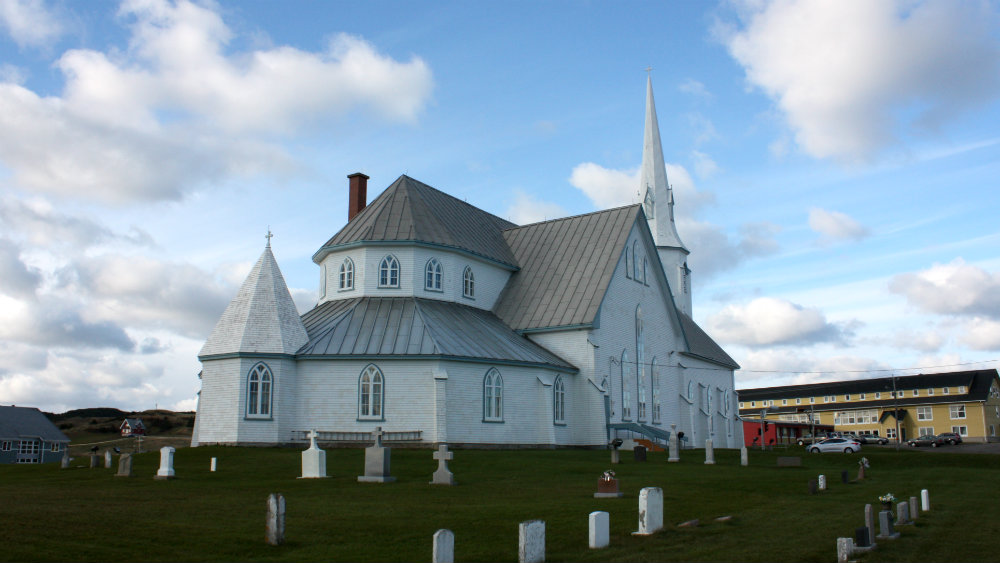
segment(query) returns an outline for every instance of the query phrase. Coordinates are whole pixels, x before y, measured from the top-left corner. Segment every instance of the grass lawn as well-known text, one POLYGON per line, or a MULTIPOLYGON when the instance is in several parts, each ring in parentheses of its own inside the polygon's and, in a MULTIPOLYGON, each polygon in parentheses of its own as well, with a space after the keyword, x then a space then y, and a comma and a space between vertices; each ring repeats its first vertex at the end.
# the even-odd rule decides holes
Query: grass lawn
POLYGON ((176 481, 155 481, 159 452, 140 454, 134 459, 135 478, 115 478, 113 469, 85 469, 86 457, 77 458, 72 469, 61 470, 58 463, 41 466, 0 466, 0 559, 7 561, 429 561, 432 535, 440 527, 454 531, 457 561, 516 561, 518 522, 534 518, 546 521, 546 560, 554 561, 835 561, 837 537, 853 537, 855 527, 863 525, 863 507, 888 491, 903 499, 929 488, 933 511, 922 513, 916 525, 899 528, 903 536, 859 558, 863 561, 996 561, 1000 535, 1000 456, 867 448, 864 454, 871 462, 868 479, 858 484, 841 485, 840 472, 846 469, 855 478, 859 455, 805 453, 800 448, 778 453, 751 451, 750 467, 739 467, 739 451, 716 450, 717 466, 704 466, 703 450, 684 450, 681 463, 667 464, 665 452, 651 452, 648 463, 627 462, 614 467, 626 497, 621 499, 593 499, 598 476, 611 467, 607 451, 500 451, 458 450, 450 466, 459 484, 455 487, 427 485, 436 466, 429 450, 393 450, 394 484, 359 484, 355 478, 363 470, 363 449, 327 449, 328 480, 299 480, 300 450, 273 448, 200 447, 179 449, 175 455, 176 481), (665 530, 651 537, 636 537, 638 490, 646 485, 663 488, 665 530), (287 499, 287 542, 278 548, 264 544, 265 500, 274 491, 287 499), (611 548, 591 551, 587 547, 588 513, 596 509, 610 512, 611 548), (802 455, 803 468, 776 468, 777 455, 802 455), (810 496, 807 482, 826 473, 829 490, 810 496), (698 528, 676 528, 676 524, 693 518, 702 521, 698 528), (219 471, 209 473, 210 457, 218 457, 219 471), (734 516, 728 523, 713 522, 722 515, 734 516))

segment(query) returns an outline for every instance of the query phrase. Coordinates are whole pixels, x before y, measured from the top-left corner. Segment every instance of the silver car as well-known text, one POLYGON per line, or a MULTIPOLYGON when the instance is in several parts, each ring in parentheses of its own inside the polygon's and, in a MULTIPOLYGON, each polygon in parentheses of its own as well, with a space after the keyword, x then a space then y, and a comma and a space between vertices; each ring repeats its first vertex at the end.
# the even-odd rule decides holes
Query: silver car
POLYGON ((855 453, 861 451, 861 444, 856 440, 849 438, 842 438, 837 437, 833 438, 829 438, 809 446, 808 451, 812 453, 832 452, 855 453))

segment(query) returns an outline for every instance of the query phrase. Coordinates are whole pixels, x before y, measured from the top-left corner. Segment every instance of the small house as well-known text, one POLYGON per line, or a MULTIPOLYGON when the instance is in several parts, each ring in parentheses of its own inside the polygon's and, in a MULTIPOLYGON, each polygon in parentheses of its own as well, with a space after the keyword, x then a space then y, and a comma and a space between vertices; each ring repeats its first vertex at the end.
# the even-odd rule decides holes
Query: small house
POLYGON ((65 453, 70 441, 43 413, 36 408, 9 406, 0 406, 0 463, 46 463, 60 460, 65 453))
POLYGON ((133 418, 126 418, 120 427, 121 436, 126 437, 138 435, 145 435, 146 431, 145 427, 141 419, 133 418))

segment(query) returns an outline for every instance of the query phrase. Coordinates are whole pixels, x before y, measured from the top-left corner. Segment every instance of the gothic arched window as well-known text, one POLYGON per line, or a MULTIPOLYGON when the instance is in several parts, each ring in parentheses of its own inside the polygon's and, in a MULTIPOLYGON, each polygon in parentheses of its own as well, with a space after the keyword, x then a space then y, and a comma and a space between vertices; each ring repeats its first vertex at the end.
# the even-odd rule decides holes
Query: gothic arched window
POLYGON ((379 287, 395 288, 399 288, 399 262, 393 255, 387 255, 381 260, 379 268, 379 287))
POLYGON ((565 423, 565 417, 566 395, 564 380, 562 376, 557 376, 557 377, 553 385, 553 415, 555 423, 565 423))
POLYGON ((621 377, 622 399, 622 420, 630 420, 632 415, 631 406, 631 392, 630 388, 631 372, 628 358, 627 351, 623 351, 621 357, 621 377))
POLYGON ((339 290, 349 290, 354 288, 354 263, 350 258, 346 258, 340 267, 339 276, 339 290))
POLYGON ((425 270, 425 289, 431 291, 442 291, 442 268, 439 262, 436 258, 431 258, 427 263, 425 270))
POLYGON ((270 370, 266 364, 258 362, 250 371, 248 376, 246 417, 251 418, 270 418, 271 416, 273 378, 270 370))
POLYGON ((359 400, 358 417, 362 419, 369 419, 384 420, 384 379, 381 371, 374 365, 369 365, 363 371, 359 379, 359 400))
POLYGON ((497 369, 491 368, 484 377, 483 384, 483 420, 495 422, 503 420, 503 381, 501 375, 497 369))
POLYGON ((646 417, 647 413, 646 390, 646 367, 644 364, 644 325, 642 315, 641 307, 637 307, 635 315, 636 333, 636 348, 637 354, 636 359, 638 418, 642 422, 646 417))
POLYGON ((475 298, 475 284, 474 275, 471 267, 466 266, 463 275, 463 296, 469 298, 475 298))
POLYGON ((641 281, 640 275, 641 275, 639 255, 638 241, 637 240, 633 242, 632 254, 633 262, 633 278, 637 281, 641 281))

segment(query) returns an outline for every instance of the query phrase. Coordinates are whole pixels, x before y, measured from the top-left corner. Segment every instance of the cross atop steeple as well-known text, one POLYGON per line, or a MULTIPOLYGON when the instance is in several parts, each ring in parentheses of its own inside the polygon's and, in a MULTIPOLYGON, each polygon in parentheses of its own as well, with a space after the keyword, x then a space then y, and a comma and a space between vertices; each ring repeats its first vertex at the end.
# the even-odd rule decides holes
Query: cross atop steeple
POLYGON ((265 237, 267 240, 266 248, 270 248, 270 239, 274 236, 269 227, 268 225, 267 233, 265 237))

